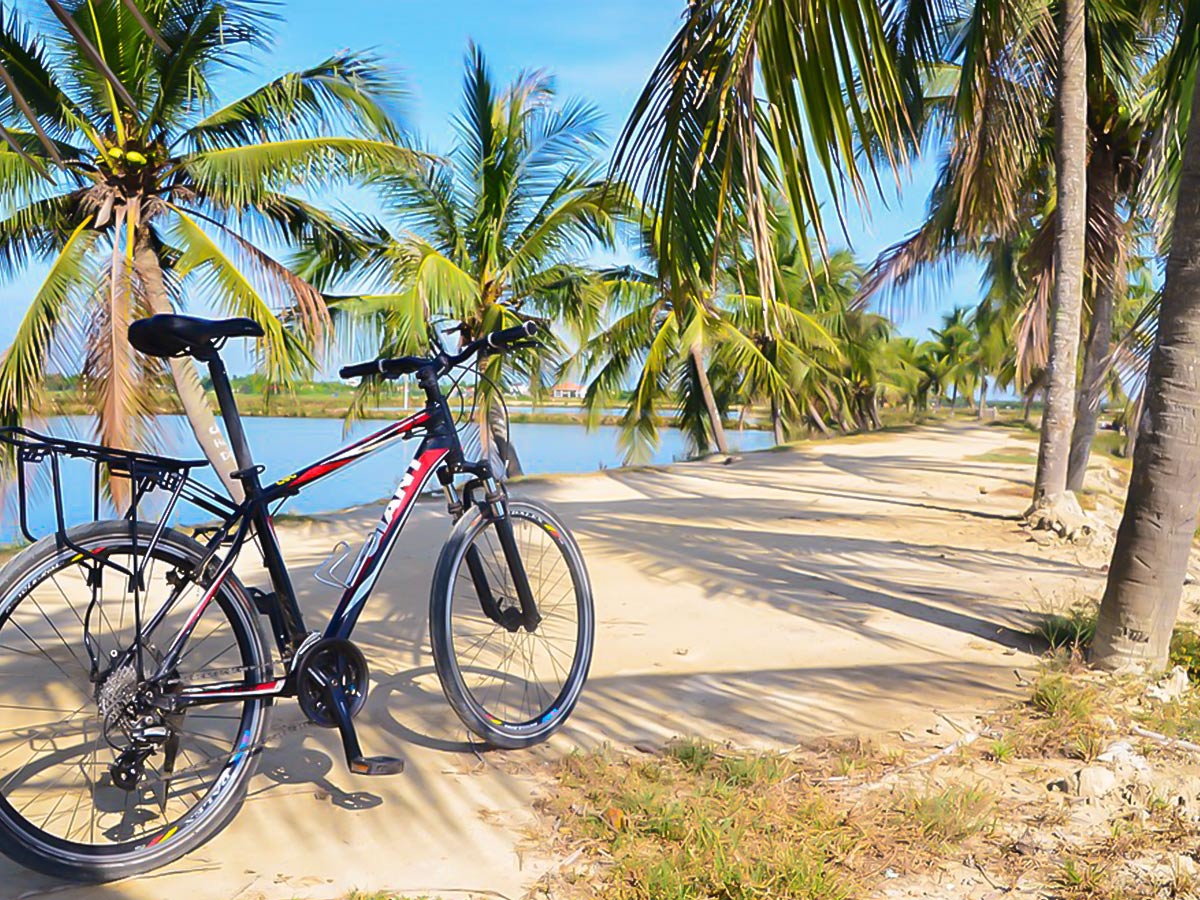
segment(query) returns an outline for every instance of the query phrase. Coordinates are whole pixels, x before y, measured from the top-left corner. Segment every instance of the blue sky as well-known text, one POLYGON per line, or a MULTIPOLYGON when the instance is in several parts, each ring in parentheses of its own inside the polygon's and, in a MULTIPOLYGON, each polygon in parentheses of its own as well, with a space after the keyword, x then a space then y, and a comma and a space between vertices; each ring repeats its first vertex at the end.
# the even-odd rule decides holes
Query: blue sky
MULTIPOLYGON (((491 0, 291 0, 280 5, 283 20, 274 26, 277 37, 272 51, 257 58, 248 73, 232 73, 216 86, 222 99, 231 98, 282 72, 307 66, 341 49, 374 49, 391 61, 402 74, 412 94, 406 118, 437 147, 446 147, 459 98, 464 53, 469 39, 480 43, 501 82, 523 69, 540 68, 555 74, 562 95, 587 97, 605 113, 611 139, 616 136, 638 92, 676 27, 683 0, 595 0, 584 5, 576 0, 491 0)), ((867 217, 852 210, 848 216, 851 245, 859 257, 867 261, 918 225, 936 168, 933 158, 919 162, 899 197, 876 198, 867 217)), ((926 279, 905 295, 907 308, 889 308, 904 332, 922 337, 945 309, 975 302, 979 293, 977 269, 962 265, 950 279, 926 279)), ((0 345, 8 345, 38 280, 32 276, 0 286, 0 345)), ((845 244, 832 214, 828 223, 831 245, 845 244)), ((22 3, 37 16, 44 14, 44 4, 22 3)))

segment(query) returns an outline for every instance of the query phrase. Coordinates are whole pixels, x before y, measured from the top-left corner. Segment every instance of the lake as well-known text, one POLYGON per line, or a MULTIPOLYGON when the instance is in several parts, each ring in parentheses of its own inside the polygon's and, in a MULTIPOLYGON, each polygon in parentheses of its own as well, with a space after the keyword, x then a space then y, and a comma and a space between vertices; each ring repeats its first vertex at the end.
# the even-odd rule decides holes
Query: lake
MULTIPOLYGON (((265 481, 272 481, 318 459, 354 439, 383 428, 385 421, 359 422, 345 435, 341 419, 247 417, 243 421, 256 462, 266 466, 265 481)), ((510 434, 527 474, 576 473, 621 466, 617 427, 603 425, 590 432, 580 425, 513 423, 510 434)), ((313 514, 374 502, 391 495, 417 446, 415 441, 388 448, 306 488, 300 495, 288 501, 283 512, 313 514)), ((74 461, 63 465, 68 525, 88 521, 91 516, 91 464, 74 461)), ((199 455, 186 420, 180 416, 159 416, 154 423, 162 435, 163 454, 196 459, 199 455)), ((53 530, 54 514, 50 491, 42 486, 31 498, 29 519, 37 538, 53 530)), ((676 429, 661 430, 660 445, 649 462, 668 463, 686 458, 686 441, 676 429)), ((746 451, 770 447, 774 441, 769 431, 729 431, 731 449, 746 451)), ((18 539, 16 490, 6 491, 0 523, 0 543, 18 539)), ((47 433, 87 440, 89 421, 82 417, 51 418, 47 433)), ((193 523, 209 517, 189 508, 180 517, 184 523, 193 523)), ((197 470, 199 479, 217 487, 215 474, 209 468, 197 470)))

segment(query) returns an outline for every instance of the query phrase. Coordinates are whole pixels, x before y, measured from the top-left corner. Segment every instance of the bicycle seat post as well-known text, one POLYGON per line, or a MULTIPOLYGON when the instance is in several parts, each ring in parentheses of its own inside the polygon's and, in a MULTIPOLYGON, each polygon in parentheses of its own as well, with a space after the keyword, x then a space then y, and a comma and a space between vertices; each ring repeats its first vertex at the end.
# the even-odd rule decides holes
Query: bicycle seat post
POLYGON ((229 379, 226 368, 216 348, 210 346, 203 354, 196 357, 207 364, 214 389, 236 465, 236 473, 249 493, 256 493, 261 487, 254 465, 251 453, 229 379))

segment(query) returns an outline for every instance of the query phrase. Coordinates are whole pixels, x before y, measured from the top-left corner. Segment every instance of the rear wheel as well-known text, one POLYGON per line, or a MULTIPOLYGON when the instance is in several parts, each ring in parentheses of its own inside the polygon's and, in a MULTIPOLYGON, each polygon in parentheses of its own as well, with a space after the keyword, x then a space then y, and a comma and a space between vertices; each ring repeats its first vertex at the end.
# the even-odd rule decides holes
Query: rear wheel
POLYGON ((527 500, 508 500, 509 519, 541 621, 530 631, 521 620, 520 604, 495 521, 474 510, 460 521, 439 556, 431 597, 431 638, 436 668, 447 699, 465 725, 478 736, 496 747, 517 749, 542 741, 562 726, 576 704, 587 676, 593 646, 594 616, 589 579, 578 546, 563 524, 548 510, 527 500))
MULTIPOLYGON (((165 529, 150 556, 145 553, 155 529, 143 523, 136 536, 128 520, 88 524, 66 533, 71 543, 111 563, 98 569, 90 557, 47 537, 23 551, 0 571, 0 840, 0 849, 23 865, 57 877, 101 882, 144 872, 182 856, 218 831, 235 813, 255 765, 266 722, 267 702, 262 697, 170 712, 147 679, 204 594, 213 566, 195 582, 205 549, 193 539, 165 529), (114 566, 133 573, 136 559, 143 562, 139 602, 143 628, 141 668, 126 652, 138 646, 132 579, 114 566), (152 633, 146 633, 146 623, 175 591, 179 598, 152 633)), ((201 613, 166 686, 159 693, 216 683, 259 684, 270 674, 253 609, 241 585, 230 575, 201 613)))

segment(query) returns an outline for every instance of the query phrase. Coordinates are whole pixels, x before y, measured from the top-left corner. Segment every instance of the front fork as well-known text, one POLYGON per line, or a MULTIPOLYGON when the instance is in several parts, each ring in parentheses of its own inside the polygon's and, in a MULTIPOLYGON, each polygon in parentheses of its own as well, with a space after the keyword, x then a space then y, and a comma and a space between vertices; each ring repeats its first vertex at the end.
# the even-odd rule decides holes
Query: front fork
MULTIPOLYGON (((479 504, 483 515, 495 528, 512 582, 517 594, 520 613, 516 616, 514 609, 503 609, 489 579, 486 568, 474 543, 467 547, 465 558, 482 611, 491 620, 513 633, 522 627, 530 634, 536 630, 542 619, 532 592, 525 566, 516 542, 505 491, 489 476, 488 479, 468 484, 466 494, 469 503, 475 487, 482 487, 485 492, 484 501, 479 504)), ((451 513, 460 517, 465 508, 453 485, 443 482, 451 513)))

